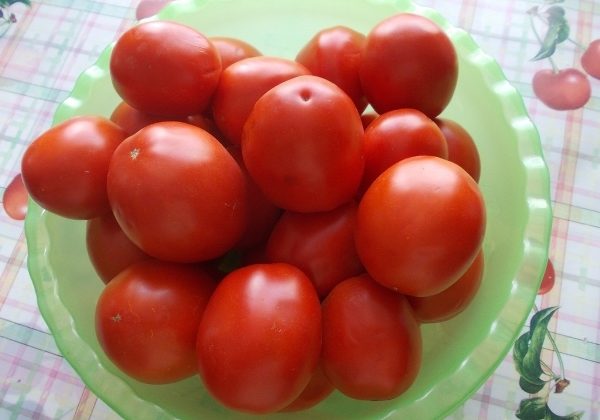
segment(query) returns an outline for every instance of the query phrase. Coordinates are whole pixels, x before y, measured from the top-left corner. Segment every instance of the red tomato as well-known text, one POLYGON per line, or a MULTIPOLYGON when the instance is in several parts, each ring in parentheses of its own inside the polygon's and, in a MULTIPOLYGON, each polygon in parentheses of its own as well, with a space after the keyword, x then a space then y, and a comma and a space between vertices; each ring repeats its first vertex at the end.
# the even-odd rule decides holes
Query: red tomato
POLYGON ((227 275, 217 287, 206 309, 198 331, 197 347, 199 371, 207 390, 226 407, 256 414, 278 411, 293 402, 308 384, 317 367, 321 346, 321 310, 319 300, 309 279, 298 269, 290 265, 282 264, 260 264, 243 267, 227 275))
POLYGON ((467 270, 479 251, 484 237, 486 219, 483 197, 476 183, 467 172, 452 162, 434 156, 417 156, 397 162, 376 179, 363 196, 358 209, 355 236, 357 252, 368 273, 378 282, 403 294, 422 297, 436 294, 449 287, 467 270))
POLYGON ((409 296, 408 300, 412 308, 416 318, 421 322, 426 323, 441 322, 452 318, 465 310, 474 298, 480 286, 483 277, 484 263, 483 253, 480 251, 468 270, 452 285, 448 288, 437 294, 425 297, 417 297, 409 296))
POLYGON ((280 83, 298 76, 309 74, 308 70, 303 66, 293 61, 287 59, 265 56, 259 56, 238 61, 224 70, 215 93, 212 105, 214 121, 227 140, 233 144, 240 144, 243 127, 256 101, 266 92, 280 83))
POLYGON ((209 40, 217 50, 220 56, 223 70, 234 63, 243 59, 261 55, 260 51, 253 46, 242 40, 229 37, 211 37, 209 40))
POLYGON ((395 398, 407 390, 414 381, 420 369, 422 353, 422 344, 420 328, 405 297, 379 285, 366 275, 345 280, 334 288, 323 304, 323 340, 322 358, 325 373, 331 382, 339 391, 352 398, 364 400, 385 400, 395 398))
POLYGON ((354 244, 354 230, 357 206, 355 202, 351 202, 328 212, 308 213, 284 212, 272 231, 267 244, 266 253, 269 260, 275 262, 285 262, 302 269, 313 283, 321 299, 324 299, 335 285, 345 279, 362 273, 364 270, 356 252, 354 244))
POLYGON ((106 180, 110 159, 115 149, 126 138, 126 133, 109 120, 102 117, 91 116, 72 118, 51 128, 42 134, 28 146, 23 156, 21 166, 23 182, 31 197, 42 207, 61 216, 74 219, 89 219, 98 217, 110 211, 106 190, 106 180))
POLYGON ((407 13, 400 13, 385 19, 375 26, 367 36, 360 73, 361 83, 365 96, 376 111, 381 114, 398 108, 416 108, 431 118, 435 117, 442 112, 452 97, 458 79, 458 64, 456 52, 448 36, 432 21, 424 17, 407 13))
POLYGON ((437 118, 435 121, 441 130, 446 140, 448 149, 448 160, 452 161, 460 166, 470 174, 477 183, 480 177, 480 172, 481 166, 479 153, 476 144, 470 134, 459 124, 452 120, 444 118, 437 118))
POLYGON ((358 190, 364 166, 364 151, 362 122, 354 104, 346 94, 334 84, 318 76, 300 76, 280 84, 269 91, 257 101, 244 127, 242 146, 243 159, 250 174, 268 198, 278 207, 299 212, 310 212, 331 210, 351 200, 358 190))
POLYGON ((123 270, 134 263, 140 261, 150 258, 125 235, 111 212, 94 219, 88 220, 86 227, 86 244, 88 255, 93 266, 102 281, 107 283, 123 270))
POLYGON ((139 24, 129 29, 119 37, 112 52, 110 62, 110 71, 113 84, 117 92, 125 102, 142 112, 164 116, 178 116, 183 117, 202 112, 208 105, 219 80, 221 69, 220 57, 217 51, 206 37, 190 27, 171 21, 152 21, 139 24))
POLYGON ((240 167, 224 147, 212 136, 204 130, 188 124, 177 122, 162 122, 146 127, 124 141, 114 153, 108 173, 108 194, 113 211, 120 226, 131 240, 149 255, 163 260, 179 262, 191 262, 211 259, 222 255, 238 241, 246 227, 246 183, 240 167))
POLYGON ((366 107, 367 102, 363 94, 359 76, 359 72, 365 40, 364 35, 352 29, 342 26, 336 26, 319 31, 302 49, 297 55, 296 60, 307 68, 313 75, 322 77, 334 83, 350 96, 361 114, 366 107))
POLYGON ((410 157, 421 155, 428 155, 448 158, 448 151, 446 141, 443 134, 434 121, 418 110, 405 108, 387 112, 381 115, 370 124, 365 132, 365 166, 362 185, 365 189, 385 170, 400 160, 410 157))
POLYGON ((542 295, 548 293, 554 287, 555 281, 555 270, 552 261, 548 259, 546 268, 541 282, 540 287, 537 293, 538 295, 542 295))
POLYGON ((128 375, 142 382, 156 384, 175 382, 195 374, 196 368, 195 339, 201 317, 215 286, 214 281, 200 268, 190 265, 161 262, 156 260, 147 260, 133 265, 124 270, 104 288, 99 298, 96 309, 96 332, 99 342, 109 359, 128 375))
POLYGON ((326 376, 321 363, 317 368, 310 381, 299 396, 289 405, 279 411, 286 412, 305 410, 314 406, 329 396, 334 390, 333 386, 326 376))

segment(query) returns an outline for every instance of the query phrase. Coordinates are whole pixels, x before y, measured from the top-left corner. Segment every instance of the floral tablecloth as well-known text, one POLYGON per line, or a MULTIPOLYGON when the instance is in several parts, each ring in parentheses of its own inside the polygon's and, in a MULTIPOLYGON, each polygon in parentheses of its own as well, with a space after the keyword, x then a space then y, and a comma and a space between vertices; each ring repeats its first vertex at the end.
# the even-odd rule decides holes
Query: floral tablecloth
MULTIPOLYGON (((571 383, 561 394, 550 394, 549 405, 556 414, 583 411, 583 418, 600 419, 600 80, 587 76, 592 97, 572 110, 556 110, 546 105, 557 106, 545 97, 543 82, 534 91, 533 74, 553 65, 560 69, 573 68, 583 70, 581 60, 583 49, 600 36, 600 3, 596 0, 461 0, 419 0, 418 4, 436 8, 453 24, 470 32, 486 53, 496 58, 509 80, 522 94, 531 117, 539 130, 551 177, 551 190, 554 215, 550 256, 556 272, 556 283, 550 292, 537 298, 537 307, 561 306, 548 325, 562 354, 565 376, 571 383), (551 60, 530 60, 538 54, 551 56, 551 60), (549 23, 554 33, 545 29, 549 23)), ((68 95, 78 75, 95 60, 105 47, 134 22, 139 0, 0 0, 0 193, 6 205, 10 183, 20 171, 20 159, 27 145, 50 126, 54 110, 68 95)), ((27 253, 22 220, 0 209, 0 418, 71 419, 113 419, 119 416, 88 390, 59 352, 38 310, 34 290, 26 268, 27 253)), ((489 380, 449 418, 514 418, 522 401, 531 397, 519 388, 519 376, 510 353, 489 380)), ((548 365, 557 373, 561 365, 551 351, 545 350, 548 365)), ((599 48, 590 65, 600 67, 599 48)), ((565 89, 575 91, 582 86, 571 85, 565 89)), ((553 81, 554 89, 563 82, 553 81)))

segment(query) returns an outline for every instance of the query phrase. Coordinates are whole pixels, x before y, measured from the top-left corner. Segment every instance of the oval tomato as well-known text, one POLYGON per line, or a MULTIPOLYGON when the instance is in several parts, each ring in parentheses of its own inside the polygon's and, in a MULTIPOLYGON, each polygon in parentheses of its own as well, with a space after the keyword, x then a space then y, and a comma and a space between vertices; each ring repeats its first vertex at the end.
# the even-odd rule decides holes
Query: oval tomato
POLYGON ((261 55, 260 51, 255 48, 255 47, 244 41, 236 38, 226 37, 210 37, 209 40, 217 50, 221 59, 222 69, 229 67, 232 64, 243 59, 261 55))
POLYGON ((221 69, 221 64, 218 52, 206 37, 191 27, 171 21, 149 21, 134 26, 121 35, 114 46, 110 60, 110 72, 113 86, 122 99, 134 108, 146 113, 164 116, 178 116, 183 117, 199 113, 206 109, 219 80, 221 69))
POLYGON ((364 270, 356 252, 354 244, 354 231, 357 206, 354 201, 328 212, 308 213, 284 212, 272 231, 267 243, 266 253, 269 260, 275 262, 283 262, 291 264, 301 269, 313 283, 320 298, 324 299, 335 285, 345 279, 362 273, 364 270))
POLYGON ((107 283, 123 270, 134 263, 150 258, 125 235, 111 212, 94 219, 88 220, 86 227, 86 247, 91 262, 95 270, 103 282, 107 283))
POLYGON ((471 265, 463 275, 453 284, 448 288, 437 294, 425 297, 419 297, 409 296, 408 300, 417 319, 423 323, 441 322, 452 318, 465 310, 474 298, 480 286, 483 277, 484 263, 483 253, 481 250, 471 265))
POLYGON ((336 26, 319 31, 302 49, 296 57, 296 61, 305 66, 313 75, 322 77, 334 83, 350 96, 361 114, 366 107, 367 102, 363 94, 359 76, 359 70, 362 59, 362 54, 366 36, 348 27, 336 26))
POLYGON ((207 307, 199 328, 197 344, 199 372, 208 391, 226 407, 252 413, 266 413, 280 410, 294 401, 308 384, 317 367, 321 345, 321 310, 319 300, 309 279, 298 269, 288 264, 252 264, 234 271, 225 277, 218 286, 207 307))
POLYGON ((301 75, 309 74, 308 70, 299 63, 287 59, 265 56, 259 56, 238 61, 223 71, 213 99, 212 110, 215 123, 229 142, 233 144, 240 144, 243 127, 253 107, 258 99, 269 90, 282 82, 301 75))
POLYGON ((351 99, 333 83, 316 76, 300 76, 284 82, 271 89, 257 101, 244 127, 242 142, 243 159, 250 174, 267 197, 277 206, 289 210, 301 212, 328 211, 352 200, 359 187, 364 165, 363 129, 361 119, 351 99))
POLYGON ((366 98, 379 114, 399 108, 416 108, 431 118, 435 117, 443 111, 453 95, 458 76, 458 64, 456 52, 448 36, 430 19, 410 13, 400 13, 381 21, 367 35, 360 72, 361 85, 366 98))
POLYGON ((325 399, 334 391, 334 387, 326 376, 323 369, 322 364, 319 364, 310 381, 299 396, 290 404, 280 411, 285 412, 289 412, 305 410, 314 406, 325 399))
POLYGON ((116 148, 126 138, 126 132, 104 117, 87 116, 71 118, 51 128, 42 134, 29 145, 23 156, 21 166, 23 182, 30 196, 42 207, 61 216, 74 219, 89 219, 98 217, 110 211, 106 190, 107 186, 107 174, 111 157, 116 148))
POLYGON ((483 197, 476 183, 467 172, 452 162, 434 156, 417 156, 400 161, 389 168, 374 181, 364 195, 359 205, 356 224, 355 239, 358 254, 368 273, 381 284, 406 295, 425 296, 436 294, 449 287, 467 270, 479 251, 484 237, 486 219, 483 197))
POLYGON ((441 130, 446 140, 448 149, 448 160, 452 161, 460 166, 471 175, 476 182, 479 182, 481 166, 479 153, 475 142, 466 129, 456 122, 446 118, 437 118, 435 121, 441 130))
POLYGON ((422 342, 420 328, 405 297, 379 285, 366 274, 343 281, 334 288, 323 304, 323 340, 322 358, 325 374, 336 388, 349 397, 364 400, 385 400, 395 398, 407 390, 414 381, 420 369, 422 353, 422 342))
POLYGON ((116 150, 110 164, 107 183, 109 199, 116 219, 123 230, 134 243, 151 256, 167 261, 186 262, 202 261, 218 257, 230 249, 240 238, 246 227, 246 188, 244 176, 237 162, 220 143, 206 131, 188 124, 177 122, 161 122, 146 127, 124 141, 116 150))
POLYGON ((202 314, 215 287, 214 281, 200 268, 190 265, 161 262, 156 260, 147 260, 130 266, 118 275, 103 289, 97 303, 95 323, 98 340, 109 359, 128 375, 142 382, 156 384, 175 382, 196 374, 195 340, 202 314))
POLYGON ((362 184, 364 190, 385 170, 400 160, 419 155, 427 155, 448 158, 448 151, 446 141, 443 134, 434 121, 418 110, 405 108, 387 112, 381 115, 371 122, 365 132, 365 166, 362 184))

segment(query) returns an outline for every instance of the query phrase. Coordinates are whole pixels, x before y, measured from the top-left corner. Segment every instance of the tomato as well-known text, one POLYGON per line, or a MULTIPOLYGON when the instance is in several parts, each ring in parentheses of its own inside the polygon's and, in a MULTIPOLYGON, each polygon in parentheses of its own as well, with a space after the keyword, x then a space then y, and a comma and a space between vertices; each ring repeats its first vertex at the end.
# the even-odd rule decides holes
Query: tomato
POLYGON ((220 56, 223 70, 234 63, 243 59, 261 55, 260 51, 255 48, 255 47, 244 41, 236 38, 226 37, 211 37, 209 40, 217 50, 220 56))
POLYGON ((138 247, 127 237, 118 224, 112 213, 108 212, 107 214, 87 221, 86 228, 86 248, 92 264, 95 270, 103 282, 107 283, 123 270, 134 263, 140 261, 151 258, 138 247))
POLYGON ((270 90, 257 101, 244 127, 242 142, 242 155, 248 171, 266 196, 277 206, 289 210, 301 212, 328 211, 350 201, 357 192, 364 166, 363 128, 360 117, 351 99, 336 85, 320 77, 310 75, 297 77, 282 83, 270 90))
POLYGON ((121 370, 138 381, 155 384, 174 382, 196 374, 195 338, 204 309, 215 287, 214 281, 197 266, 163 262, 155 260, 147 260, 130 266, 118 275, 103 289, 97 302, 95 323, 98 340, 106 355, 121 370))
POLYGON ((431 118, 435 117, 443 111, 453 95, 458 76, 458 64, 456 52, 448 36, 432 21, 424 17, 408 13, 399 13, 379 22, 367 35, 360 73, 361 85, 366 98, 379 114, 399 108, 416 108, 431 118))
POLYGON ((107 184, 109 200, 118 223, 130 239, 149 255, 162 260, 181 262, 203 261, 217 257, 229 250, 240 238, 246 227, 246 183, 240 167, 224 147, 206 131, 188 124, 177 122, 161 122, 146 127, 124 141, 115 151, 109 167, 107 184))
POLYGON ((359 76, 359 70, 366 36, 348 27, 336 26, 318 32, 302 49, 296 57, 296 61, 304 65, 313 75, 322 77, 334 83, 350 96, 361 114, 366 107, 367 102, 363 94, 359 76))
POLYGON ((98 217, 110 211, 106 190, 106 180, 110 159, 115 149, 126 138, 126 133, 109 120, 102 117, 88 116, 72 118, 51 128, 42 134, 29 145, 23 156, 21 166, 23 182, 31 197, 42 207, 63 217, 74 219, 89 219, 98 217))
POLYGON ((540 287, 537 293, 538 295, 542 295, 547 293, 551 291, 554 286, 555 282, 555 270, 552 261, 548 259, 546 268, 541 282, 540 287))
POLYGON ((412 156, 425 155, 437 156, 443 158, 447 158, 448 152, 446 141, 442 132, 433 121, 420 111, 413 109, 399 109, 384 113, 378 117, 370 124, 365 132, 365 166, 363 178, 363 188, 365 189, 386 169, 398 161, 412 156))
POLYGON ((215 123, 229 142, 233 144, 240 144, 243 127, 256 101, 269 90, 282 82, 301 75, 309 74, 308 70, 303 66, 293 61, 281 58, 265 56, 259 56, 239 61, 229 66, 223 71, 213 99, 212 110, 215 123))
POLYGON ((322 364, 319 364, 310 381, 299 396, 290 404, 280 411, 285 412, 289 412, 305 410, 314 406, 329 396, 334 390, 333 386, 326 376, 323 369, 322 364))
POLYGON ((354 230, 357 206, 354 201, 328 212, 308 213, 301 213, 286 211, 281 217, 272 231, 267 244, 266 253, 269 260, 275 262, 284 262, 297 266, 311 279, 321 299, 325 298, 336 284, 349 277, 361 274, 364 270, 356 252, 354 244, 354 230))
POLYGON ((221 64, 218 52, 206 37, 192 28, 172 21, 149 21, 134 26, 121 35, 114 46, 110 60, 110 73, 114 88, 124 101, 142 112, 164 116, 185 116, 200 113, 208 106, 219 79, 221 71, 221 64))
POLYGON ((441 130, 446 140, 448 149, 448 160, 452 161, 460 166, 471 175, 476 182, 479 182, 481 166, 480 158, 476 143, 466 129, 455 121, 445 118, 437 118, 435 121, 441 130))
POLYGON ((226 276, 219 284, 208 304, 198 331, 197 347, 199 372, 208 391, 226 407, 256 414, 278 411, 293 402, 306 387, 317 367, 321 346, 321 310, 319 300, 310 281, 303 272, 287 263, 249 265, 234 271, 226 276))
POLYGON ((486 219, 483 197, 476 183, 469 174, 457 165, 442 158, 430 156, 417 156, 400 161, 389 168, 374 181, 364 195, 358 207, 355 235, 355 241, 358 254, 368 273, 378 282, 403 294, 422 297, 438 293, 452 285, 469 267, 479 251, 484 237, 486 219))
POLYGON ((408 300, 417 319, 423 323, 441 322, 452 318, 466 309, 473 299, 478 291, 483 277, 484 265, 483 254, 481 250, 471 265, 463 275, 453 284, 448 288, 437 294, 425 297, 415 297, 409 296, 408 300))
POLYGON ((345 280, 334 288, 323 304, 323 342, 322 357, 325 374, 334 386, 344 394, 352 398, 364 400, 385 400, 397 397, 407 390, 414 381, 420 369, 422 354, 422 342, 420 328, 405 297, 379 285, 367 275, 363 275, 345 280))

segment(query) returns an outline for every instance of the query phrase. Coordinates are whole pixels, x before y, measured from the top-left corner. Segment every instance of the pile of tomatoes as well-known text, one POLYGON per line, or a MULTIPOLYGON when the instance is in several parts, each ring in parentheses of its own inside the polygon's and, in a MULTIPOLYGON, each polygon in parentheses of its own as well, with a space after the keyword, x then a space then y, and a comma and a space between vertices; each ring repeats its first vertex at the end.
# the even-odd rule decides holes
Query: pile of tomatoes
POLYGON ((208 38, 193 28, 167 21, 144 22, 128 30, 115 43, 109 68, 113 84, 122 101, 109 119, 98 116, 74 117, 46 131, 29 146, 22 160, 22 176, 31 197, 45 209, 68 218, 87 220, 87 250, 99 277, 106 283, 96 306, 96 334, 105 354, 123 371, 141 382, 163 384, 198 374, 207 391, 226 407, 252 413, 298 410, 316 405, 335 389, 352 398, 367 400, 394 399, 410 387, 420 370, 422 346, 420 324, 447 320, 465 309, 477 291, 483 274, 482 244, 485 228, 485 205, 478 185, 480 162, 474 141, 459 123, 439 117, 453 96, 458 74, 457 55, 447 35, 432 21, 417 15, 400 13, 380 22, 366 35, 342 26, 324 29, 307 42, 294 60, 266 56, 244 41, 230 38, 208 38))

